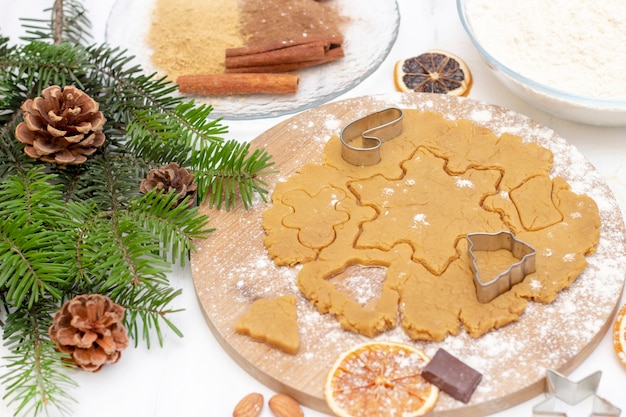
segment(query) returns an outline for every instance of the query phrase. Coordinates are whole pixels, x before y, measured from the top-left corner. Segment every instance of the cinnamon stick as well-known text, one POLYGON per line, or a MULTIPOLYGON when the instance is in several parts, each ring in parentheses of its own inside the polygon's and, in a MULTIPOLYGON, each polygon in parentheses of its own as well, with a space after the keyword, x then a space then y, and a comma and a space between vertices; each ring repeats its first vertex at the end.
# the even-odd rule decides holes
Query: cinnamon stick
MULTIPOLYGON (((267 63, 273 63, 278 64, 323 59, 325 52, 325 44, 321 41, 312 42, 297 44, 281 44, 273 49, 267 49, 256 52, 244 52, 245 49, 257 50, 259 48, 235 48, 239 51, 226 50, 225 64, 227 68, 247 67, 261 65, 267 65, 267 63)), ((273 48, 269 46, 266 48, 273 48)))
POLYGON ((296 74, 236 73, 231 74, 221 73, 218 74, 186 75, 179 76, 176 81, 180 92, 184 94, 208 96, 219 95, 238 95, 261 94, 296 94, 299 80, 296 74))
POLYGON ((225 64, 226 72, 283 72, 328 62, 335 60, 343 56, 341 45, 343 41, 339 36, 330 36, 317 38, 293 40, 277 43, 226 49, 225 64))
POLYGON ((342 47, 337 47, 326 52, 323 58, 316 60, 294 62, 290 63, 276 64, 261 65, 237 68, 226 68, 226 73, 276 73, 287 72, 309 67, 328 63, 344 57, 344 52, 342 47))
POLYGON ((251 45, 242 47, 227 48, 225 54, 226 57, 231 57, 255 54, 301 45, 313 43, 321 42, 329 48, 333 45, 340 45, 343 43, 343 39, 339 36, 333 35, 320 37, 293 39, 275 43, 251 45))

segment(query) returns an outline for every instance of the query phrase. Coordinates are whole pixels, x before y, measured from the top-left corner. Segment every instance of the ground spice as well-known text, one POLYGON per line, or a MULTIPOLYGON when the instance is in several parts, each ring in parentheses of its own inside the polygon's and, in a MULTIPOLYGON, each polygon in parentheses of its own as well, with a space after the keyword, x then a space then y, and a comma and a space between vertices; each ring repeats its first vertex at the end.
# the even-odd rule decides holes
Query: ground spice
POLYGON ((148 33, 148 42, 154 51, 151 57, 153 64, 174 80, 181 74, 194 74, 219 73, 224 72, 224 52, 226 48, 244 46, 244 41, 240 23, 239 0, 155 0, 151 27, 148 33))
POLYGON ((337 36, 342 37, 341 26, 348 20, 340 14, 335 1, 320 2, 308 0, 240 0, 241 14, 241 29, 248 45, 268 44, 291 39, 337 36))
POLYGON ((337 9, 336 2, 320 2, 306 0, 155 0, 152 22, 148 35, 148 42, 154 51, 151 57, 153 64, 174 80, 180 75, 222 73, 225 69, 225 49, 230 48, 296 39, 334 35, 341 37, 341 26, 345 21, 337 9))

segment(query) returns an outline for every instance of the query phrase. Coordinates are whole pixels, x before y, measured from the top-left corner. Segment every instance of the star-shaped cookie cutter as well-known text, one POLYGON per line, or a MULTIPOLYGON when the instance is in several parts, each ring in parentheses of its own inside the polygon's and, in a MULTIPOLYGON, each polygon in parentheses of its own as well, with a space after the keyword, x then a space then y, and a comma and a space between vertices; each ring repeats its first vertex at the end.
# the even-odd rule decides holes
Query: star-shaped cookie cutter
POLYGON ((546 373, 548 397, 545 400, 533 407, 533 417, 552 416, 556 416, 567 417, 567 413, 563 411, 559 410, 559 401, 574 406, 593 395, 593 403, 589 417, 618 417, 621 413, 621 409, 615 406, 606 400, 596 395, 602 372, 598 371, 588 376, 577 382, 572 381, 556 371, 548 369, 546 373))
POLYGON ((367 115, 351 122, 344 127, 340 134, 340 138, 342 145, 341 154, 344 160, 354 165, 361 166, 368 166, 377 164, 381 159, 380 154, 380 150, 382 143, 394 138, 402 133, 402 122, 404 114, 401 108, 391 107, 367 115), (361 138, 360 144, 358 139, 361 138))
POLYGON ((469 253, 471 257, 471 268, 474 274, 474 281, 478 301, 482 303, 489 302, 498 296, 508 291, 515 285, 522 281, 526 275, 535 272, 535 260, 536 250, 525 242, 516 238, 510 231, 501 231, 496 233, 489 233, 483 232, 469 233, 466 237, 469 243, 469 253), (508 249, 518 261, 489 281, 483 282, 480 278, 478 268, 474 251, 495 251, 501 249, 508 249))

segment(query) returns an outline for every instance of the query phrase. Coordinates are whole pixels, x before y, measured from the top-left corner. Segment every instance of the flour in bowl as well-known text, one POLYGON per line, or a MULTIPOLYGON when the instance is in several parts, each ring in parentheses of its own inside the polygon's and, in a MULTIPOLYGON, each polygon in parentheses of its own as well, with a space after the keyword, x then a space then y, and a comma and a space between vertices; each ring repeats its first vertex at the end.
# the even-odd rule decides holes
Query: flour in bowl
POLYGON ((605 0, 601 1, 541 0, 468 0, 466 6, 468 19, 477 40, 488 53, 507 67, 532 80, 548 86, 582 96, 609 99, 626 99, 626 49, 624 45, 626 38, 626 10, 623 0, 605 0))

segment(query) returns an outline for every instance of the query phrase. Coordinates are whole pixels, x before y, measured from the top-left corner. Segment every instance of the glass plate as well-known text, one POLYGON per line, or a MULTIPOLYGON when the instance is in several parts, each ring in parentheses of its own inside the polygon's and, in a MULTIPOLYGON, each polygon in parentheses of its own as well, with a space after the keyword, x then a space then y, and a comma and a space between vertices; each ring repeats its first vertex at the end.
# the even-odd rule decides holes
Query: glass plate
MULTIPOLYGON (((292 95, 261 95, 210 97, 194 97, 198 103, 211 104, 214 108, 212 116, 227 119, 249 119, 274 117, 299 111, 319 105, 332 99, 353 88, 375 71, 385 58, 393 45, 397 36, 400 18, 397 2, 387 0, 368 3, 365 8, 361 0, 336 0, 343 14, 350 17, 350 23, 343 29, 345 57, 337 61, 320 66, 303 69, 298 72, 300 77, 298 92, 292 95)), ((155 0, 117 0, 113 7, 106 26, 106 41, 111 47, 119 46, 135 56, 137 62, 147 73, 160 72, 151 62, 151 49, 146 40, 146 36, 150 28, 152 11, 155 0)))

